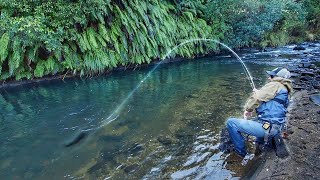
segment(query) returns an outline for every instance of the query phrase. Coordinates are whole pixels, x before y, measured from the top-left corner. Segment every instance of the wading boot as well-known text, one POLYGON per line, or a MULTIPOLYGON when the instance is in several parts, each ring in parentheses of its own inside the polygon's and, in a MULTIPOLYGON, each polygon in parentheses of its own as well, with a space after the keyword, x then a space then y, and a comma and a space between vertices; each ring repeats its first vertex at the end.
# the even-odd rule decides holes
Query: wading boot
POLYGON ((273 137, 273 139, 275 147, 276 155, 280 158, 285 158, 289 156, 289 152, 288 152, 285 144, 284 143, 283 138, 282 138, 280 133, 277 134, 277 135, 273 137))

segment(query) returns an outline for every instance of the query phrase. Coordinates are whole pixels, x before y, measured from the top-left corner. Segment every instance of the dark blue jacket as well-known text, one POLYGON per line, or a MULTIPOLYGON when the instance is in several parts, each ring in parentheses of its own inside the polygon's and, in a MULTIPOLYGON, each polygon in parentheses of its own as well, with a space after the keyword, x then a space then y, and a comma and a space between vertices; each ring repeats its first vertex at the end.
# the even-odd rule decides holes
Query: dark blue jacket
POLYGON ((259 119, 262 120, 270 121, 271 123, 275 123, 280 124, 284 123, 286 119, 287 108, 289 103, 289 99, 288 90, 282 89, 281 89, 273 99, 269 101, 265 102, 261 102, 260 106, 256 109, 257 114, 259 119))

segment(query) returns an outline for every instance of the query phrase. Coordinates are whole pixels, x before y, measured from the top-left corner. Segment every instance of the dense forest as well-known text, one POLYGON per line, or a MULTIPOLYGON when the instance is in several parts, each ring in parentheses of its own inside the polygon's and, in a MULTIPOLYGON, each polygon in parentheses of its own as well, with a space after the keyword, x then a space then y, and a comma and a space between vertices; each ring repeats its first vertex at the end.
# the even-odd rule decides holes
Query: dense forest
MULTIPOLYGON (((292 43, 317 40, 320 34, 320 0, 184 0, 85 0, 0 0, 0 81, 30 79, 59 74, 70 74, 83 76, 101 73, 119 66, 131 66, 158 60, 169 50, 179 43, 192 38, 212 38, 225 43, 233 48, 277 46, 292 43)), ((185 44, 171 55, 189 58, 210 52, 219 52, 219 46, 212 44, 207 43, 185 44)))

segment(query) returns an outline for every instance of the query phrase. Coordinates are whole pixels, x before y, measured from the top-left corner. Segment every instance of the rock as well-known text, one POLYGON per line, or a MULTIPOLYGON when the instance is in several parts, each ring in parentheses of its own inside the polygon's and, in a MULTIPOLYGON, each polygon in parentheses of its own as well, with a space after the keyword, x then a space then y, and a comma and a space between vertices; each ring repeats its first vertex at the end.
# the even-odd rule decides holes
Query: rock
POLYGON ((301 76, 300 80, 304 81, 308 81, 312 80, 312 77, 308 76, 301 76))
POLYGON ((305 63, 302 63, 304 68, 309 68, 313 65, 312 64, 308 62, 303 62, 305 63))
POLYGON ((168 145, 172 144, 173 140, 172 141, 171 137, 165 136, 159 136, 157 139, 160 143, 164 145, 168 145))
POLYGON ((317 45, 315 44, 309 44, 309 47, 317 47, 317 45))
POLYGON ((143 145, 141 144, 135 144, 135 145, 128 149, 129 154, 131 154, 135 155, 143 150, 143 145))
POLYGON ((308 71, 306 72, 302 72, 301 75, 304 76, 314 76, 316 75, 312 72, 308 71))
POLYGON ((293 89, 296 90, 301 90, 305 88, 301 86, 300 86, 293 86, 293 89))
POLYGON ((308 68, 313 69, 317 69, 317 66, 314 64, 310 64, 312 65, 308 68))
POLYGON ((292 73, 299 73, 300 71, 298 68, 298 66, 294 67, 289 67, 288 70, 289 71, 292 73))
POLYGON ((293 78, 295 78, 300 76, 300 74, 293 72, 291 74, 292 79, 293 78))
POLYGON ((320 82, 318 81, 313 81, 312 84, 315 89, 320 89, 320 82))
POLYGON ((304 50, 306 49, 302 46, 297 45, 297 46, 292 49, 294 50, 304 50))
POLYGON ((315 94, 310 96, 310 100, 317 105, 320 106, 320 94, 315 94))

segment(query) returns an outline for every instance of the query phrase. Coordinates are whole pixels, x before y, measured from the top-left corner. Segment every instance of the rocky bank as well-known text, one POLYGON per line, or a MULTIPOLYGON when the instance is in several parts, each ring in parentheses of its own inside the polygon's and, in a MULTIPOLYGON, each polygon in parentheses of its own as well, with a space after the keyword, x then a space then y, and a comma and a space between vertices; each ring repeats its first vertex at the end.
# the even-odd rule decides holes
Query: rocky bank
POLYGON ((320 80, 320 69, 314 64, 306 62, 289 68, 293 76, 293 82, 295 91, 291 99, 291 104, 289 108, 288 121, 287 125, 288 127, 287 131, 289 135, 284 141, 289 152, 290 156, 284 159, 281 159, 276 156, 274 152, 267 152, 262 159, 258 168, 250 178, 246 177, 242 179, 255 179, 259 180, 270 179, 320 179, 320 119, 319 96, 318 97, 320 86, 319 84, 320 80))

